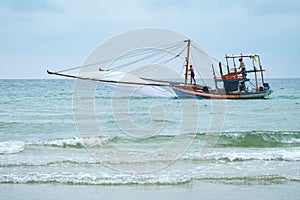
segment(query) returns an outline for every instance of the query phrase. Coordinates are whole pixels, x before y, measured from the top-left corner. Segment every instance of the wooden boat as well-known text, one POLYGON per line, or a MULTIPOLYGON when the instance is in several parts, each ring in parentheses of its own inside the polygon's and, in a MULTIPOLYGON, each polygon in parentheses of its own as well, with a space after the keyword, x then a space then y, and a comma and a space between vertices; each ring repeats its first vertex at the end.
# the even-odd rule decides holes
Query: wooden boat
MULTIPOLYGON (((269 84, 264 81, 263 69, 261 64, 259 55, 255 54, 245 54, 225 56, 226 62, 226 73, 223 73, 223 65, 218 61, 214 62, 219 65, 219 74, 215 73, 214 65, 212 68, 212 75, 215 86, 215 90, 206 85, 199 85, 188 83, 189 75, 190 54, 191 48, 191 40, 187 40, 164 45, 165 51, 160 47, 156 51, 152 48, 148 48, 134 51, 130 54, 116 58, 112 58, 87 65, 76 67, 55 72, 51 71, 47 71, 49 74, 85 80, 101 82, 101 84, 111 88, 134 92, 136 94, 153 97, 186 97, 216 99, 254 99, 265 98, 272 93, 269 84), (172 80, 159 79, 158 77, 145 77, 144 74, 136 73, 131 70, 132 64, 142 64, 141 62, 149 60, 151 64, 149 68, 141 68, 146 72, 157 69, 156 74, 161 72, 161 63, 166 63, 179 58, 183 60, 183 64, 180 71, 185 71, 184 77, 184 81, 176 79, 172 80), (250 59, 254 68, 248 71, 237 69, 236 64, 236 59, 250 59), (85 69, 90 73, 83 72, 76 75, 64 72, 81 69, 85 69), (255 85, 254 85, 246 75, 254 74, 255 85), (106 65, 114 60, 123 62, 121 63, 106 65), (169 50, 178 50, 173 54, 169 54, 169 50), (109 66, 102 70, 101 65, 109 66), (186 56, 179 56, 183 54, 186 52, 186 56), (254 65, 258 63, 258 68, 254 65), (233 69, 231 64, 229 62, 233 63, 233 69), (92 69, 87 70, 90 66, 92 69), (165 86, 166 90, 162 89, 165 86), (164 58, 166 60, 160 61, 164 58), (154 58, 154 61, 150 59, 154 58)), ((196 48, 203 56, 209 57, 203 50, 196 48)), ((172 64, 171 68, 177 68, 172 64)), ((196 70, 201 71, 201 67, 196 70)))
POLYGON ((259 55, 255 54, 251 54, 243 55, 245 54, 226 56, 225 55, 227 72, 223 73, 222 65, 219 61, 219 68, 220 76, 217 76, 213 67, 213 75, 216 89, 212 89, 208 86, 197 85, 188 83, 189 61, 190 44, 190 40, 186 40, 188 48, 187 52, 185 68, 185 76, 184 85, 176 85, 172 88, 178 97, 192 97, 202 99, 200 98, 217 99, 258 99, 265 98, 272 93, 269 84, 264 81, 264 77, 263 72, 265 71, 262 67, 259 55), (238 71, 236 64, 236 59, 244 59, 242 58, 252 59, 253 69, 246 71, 245 69, 242 71, 238 71), (255 79, 255 84, 252 84, 253 88, 249 88, 248 83, 251 83, 247 76, 253 72, 255 79), (229 61, 231 60, 234 66, 230 71, 229 61), (256 62, 258 62, 259 70, 255 65, 256 62))

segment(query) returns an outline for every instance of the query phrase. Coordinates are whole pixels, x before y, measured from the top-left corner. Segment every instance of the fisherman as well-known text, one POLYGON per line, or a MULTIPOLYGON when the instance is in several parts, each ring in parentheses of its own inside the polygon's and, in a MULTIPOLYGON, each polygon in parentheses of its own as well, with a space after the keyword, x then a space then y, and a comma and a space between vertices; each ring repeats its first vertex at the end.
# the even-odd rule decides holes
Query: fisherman
POLYGON ((189 71, 191 72, 190 77, 191 75, 190 81, 190 83, 191 85, 194 80, 194 85, 196 85, 195 75, 194 70, 191 64, 190 67, 189 71))
POLYGON ((243 61, 242 56, 239 60, 240 64, 239 69, 240 69, 242 73, 242 77, 245 79, 246 79, 247 73, 246 67, 243 61))

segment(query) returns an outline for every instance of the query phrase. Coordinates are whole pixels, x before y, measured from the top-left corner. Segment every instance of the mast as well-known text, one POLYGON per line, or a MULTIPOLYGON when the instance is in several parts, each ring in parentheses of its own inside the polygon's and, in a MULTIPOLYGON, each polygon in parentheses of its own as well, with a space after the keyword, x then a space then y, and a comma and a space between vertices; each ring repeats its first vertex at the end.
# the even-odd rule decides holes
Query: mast
POLYGON ((190 39, 186 40, 183 42, 187 42, 187 50, 186 63, 185 78, 184 82, 185 84, 186 85, 187 85, 188 73, 189 58, 190 50, 190 39))

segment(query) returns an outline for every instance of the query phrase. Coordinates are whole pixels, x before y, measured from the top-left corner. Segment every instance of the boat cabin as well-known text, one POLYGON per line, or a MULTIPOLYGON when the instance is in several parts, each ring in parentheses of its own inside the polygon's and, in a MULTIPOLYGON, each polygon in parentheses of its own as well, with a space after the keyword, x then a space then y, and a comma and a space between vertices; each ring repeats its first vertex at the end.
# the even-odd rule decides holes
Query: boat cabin
POLYGON ((257 92, 267 90, 269 90, 269 84, 264 82, 264 77, 263 72, 265 71, 262 67, 259 55, 255 54, 247 54, 245 55, 242 54, 238 55, 225 55, 226 63, 226 72, 224 73, 222 64, 219 62, 219 70, 220 74, 218 77, 213 70, 214 75, 215 85, 218 92, 232 93, 237 92, 257 92), (254 74, 255 83, 250 82, 249 74, 254 74), (247 66, 243 61, 248 59, 247 66), (248 87, 249 83, 252 88, 250 90, 248 87))

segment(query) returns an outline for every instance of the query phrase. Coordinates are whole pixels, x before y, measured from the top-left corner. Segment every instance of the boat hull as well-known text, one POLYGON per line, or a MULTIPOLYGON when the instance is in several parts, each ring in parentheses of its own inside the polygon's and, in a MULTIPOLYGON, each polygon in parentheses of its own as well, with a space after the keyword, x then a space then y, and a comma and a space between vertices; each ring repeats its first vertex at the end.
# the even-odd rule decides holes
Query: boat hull
POLYGON ((201 99, 261 99, 265 98, 269 95, 270 95, 272 91, 270 90, 265 90, 257 92, 246 91, 238 92, 232 92, 228 93, 224 92, 219 92, 215 90, 211 90, 205 91, 196 87, 176 86, 178 87, 173 87, 173 89, 177 96, 180 97, 196 98, 201 99))

